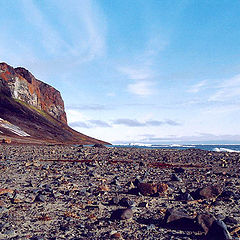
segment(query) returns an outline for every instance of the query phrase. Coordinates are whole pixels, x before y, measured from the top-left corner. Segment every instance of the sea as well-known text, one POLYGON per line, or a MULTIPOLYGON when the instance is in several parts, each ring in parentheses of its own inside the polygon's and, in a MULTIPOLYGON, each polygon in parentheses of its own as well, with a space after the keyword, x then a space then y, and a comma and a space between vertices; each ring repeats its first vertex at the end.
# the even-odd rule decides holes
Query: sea
POLYGON ((161 144, 153 144, 135 143, 129 143, 129 144, 109 145, 107 146, 112 147, 116 147, 133 148, 137 148, 156 149, 178 149, 182 150, 187 149, 198 149, 210 151, 221 152, 239 152, 240 154, 240 144, 224 144, 218 145, 212 144, 206 145, 208 144, 185 144, 187 145, 181 144, 165 144, 167 145, 161 144))

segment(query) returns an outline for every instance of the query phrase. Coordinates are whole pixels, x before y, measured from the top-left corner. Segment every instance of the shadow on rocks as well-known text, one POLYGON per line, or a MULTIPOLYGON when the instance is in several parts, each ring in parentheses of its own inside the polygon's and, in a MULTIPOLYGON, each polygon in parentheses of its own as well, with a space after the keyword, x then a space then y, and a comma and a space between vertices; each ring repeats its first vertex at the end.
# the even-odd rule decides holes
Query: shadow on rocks
POLYGON ((180 218, 182 219, 175 220, 174 222, 166 223, 164 221, 160 223, 159 222, 159 227, 169 229, 175 230, 188 231, 201 231, 201 228, 195 223, 194 219, 184 218, 180 218))
POLYGON ((140 193, 139 189, 137 188, 133 188, 129 190, 127 190, 129 191, 124 193, 132 195, 137 195, 137 197, 140 193))
POLYGON ((166 223, 166 219, 162 218, 163 219, 144 218, 139 218, 136 220, 139 224, 152 225, 152 224, 158 227, 163 229, 176 230, 187 231, 191 231, 191 234, 187 234, 183 233, 182 234, 178 233, 171 233, 172 237, 177 237, 175 238, 182 239, 188 237, 189 239, 196 240, 201 240, 203 239, 203 235, 201 235, 193 233, 193 232, 197 231, 195 232, 201 231, 201 229, 195 223, 193 219, 180 219, 173 222, 175 223, 166 223))
POLYGON ((159 221, 162 221, 158 219, 148 218, 139 218, 135 221, 139 223, 139 224, 143 224, 148 225, 153 224, 157 226, 158 224, 159 226, 159 221))
POLYGON ((123 209, 118 209, 112 212, 110 219, 113 220, 127 220, 132 218, 133 216, 133 212, 131 208, 127 208, 123 209))
POLYGON ((160 223, 159 225, 163 228, 186 231, 200 231, 202 230, 198 223, 197 223, 195 218, 191 217, 187 214, 182 211, 177 210, 173 209, 167 209, 167 210, 163 219, 160 223))
POLYGON ((177 238, 178 239, 185 239, 186 237, 192 240, 202 240, 203 238, 203 236, 197 235, 193 233, 191 235, 185 234, 176 233, 172 233, 171 236, 175 238, 171 238, 173 239, 177 238))

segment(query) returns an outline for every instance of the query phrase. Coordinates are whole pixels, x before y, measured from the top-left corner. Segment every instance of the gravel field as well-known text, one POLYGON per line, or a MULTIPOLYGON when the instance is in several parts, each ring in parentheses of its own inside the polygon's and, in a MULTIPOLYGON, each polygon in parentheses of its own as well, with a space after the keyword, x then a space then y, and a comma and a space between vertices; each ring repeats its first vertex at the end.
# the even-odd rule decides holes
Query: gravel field
POLYGON ((1 144, 0 152, 0 239, 111 239, 135 239, 196 240, 204 239, 208 240, 239 239, 240 225, 240 153, 212 152, 194 149, 184 150, 175 150, 128 148, 67 146, 55 145, 50 146, 12 145, 1 144))

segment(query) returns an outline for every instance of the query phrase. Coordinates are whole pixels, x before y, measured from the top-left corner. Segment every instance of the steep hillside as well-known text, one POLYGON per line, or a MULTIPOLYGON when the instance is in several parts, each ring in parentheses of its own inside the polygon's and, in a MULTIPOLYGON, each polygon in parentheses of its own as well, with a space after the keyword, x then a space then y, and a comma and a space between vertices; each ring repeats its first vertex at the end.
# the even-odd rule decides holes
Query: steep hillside
POLYGON ((66 114, 64 108, 64 104, 59 91, 48 85, 38 80, 27 70, 23 68, 13 68, 5 63, 1 63, 0 66, 0 139, 8 137, 12 138, 12 142, 29 143, 38 143, 79 144, 92 144, 99 143, 106 144, 105 142, 89 137, 70 128, 67 124, 66 114))

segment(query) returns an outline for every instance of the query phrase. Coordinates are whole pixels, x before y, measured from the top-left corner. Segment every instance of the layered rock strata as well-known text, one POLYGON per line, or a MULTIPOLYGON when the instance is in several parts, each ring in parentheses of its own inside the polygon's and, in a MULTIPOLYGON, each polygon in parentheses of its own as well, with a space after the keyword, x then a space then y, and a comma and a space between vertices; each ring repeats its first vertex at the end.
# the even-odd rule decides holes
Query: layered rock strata
POLYGON ((64 123, 68 123, 67 122, 66 114, 64 108, 64 103, 61 96, 60 92, 51 86, 41 81, 36 79, 29 71, 22 67, 14 68, 5 63, 0 63, 0 92, 3 92, 9 96, 15 99, 19 100, 36 108, 45 111, 58 120, 64 123))

